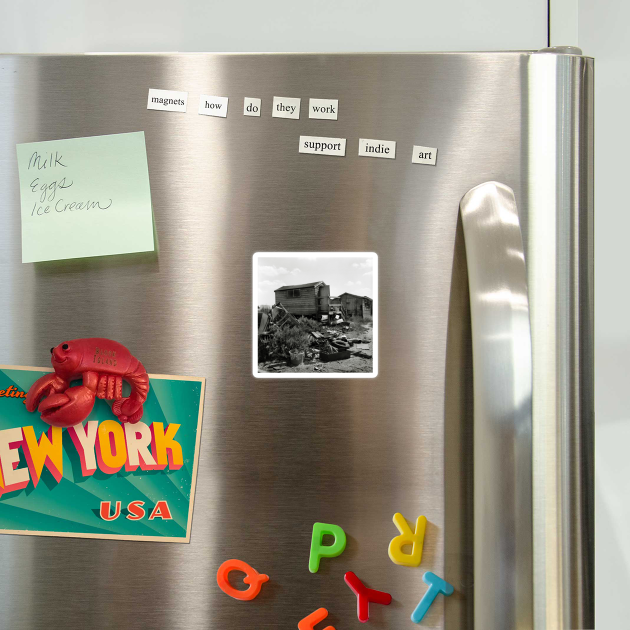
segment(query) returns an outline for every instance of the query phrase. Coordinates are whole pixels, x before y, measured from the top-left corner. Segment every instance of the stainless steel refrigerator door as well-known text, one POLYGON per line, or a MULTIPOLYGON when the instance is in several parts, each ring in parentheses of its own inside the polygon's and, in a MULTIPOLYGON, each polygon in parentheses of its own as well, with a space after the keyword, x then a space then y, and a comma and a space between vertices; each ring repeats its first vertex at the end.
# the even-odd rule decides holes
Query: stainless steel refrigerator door
MULTIPOLYGON (((436 600, 422 627, 469 628, 473 623, 472 353, 465 258, 458 218, 460 198, 481 181, 499 180, 515 191, 527 256, 542 243, 531 218, 540 188, 532 174, 540 122, 532 123, 533 59, 564 86, 557 67, 571 68, 572 86, 582 97, 575 114, 584 124, 580 160, 588 162, 591 60, 571 55, 489 54, 350 55, 257 55, 3 56, 0 63, 0 363, 46 365, 48 348, 62 338, 109 336, 127 345, 152 373, 207 376, 206 402, 191 543, 186 545, 0 536, 1 625, 12 628, 289 628, 321 605, 330 610, 329 622, 339 629, 356 624, 356 599, 343 582, 343 572, 353 570, 371 586, 394 594, 391 607, 373 606, 370 622, 375 628, 402 628, 424 592, 423 571, 432 570, 456 586, 452 598, 436 600), (251 263, 256 251, 375 251, 380 258, 379 375, 375 380, 259 380, 251 375, 251 263), (15 143, 145 130, 158 246, 158 253, 21 265, 19 199, 15 143), (421 568, 414 570, 392 564, 387 555, 388 542, 397 533, 390 519, 396 511, 413 520, 422 513, 429 519, 421 568), (216 587, 216 569, 229 557, 243 558, 272 578, 255 602, 232 601, 216 587), (316 521, 340 524, 348 534, 347 552, 312 576, 307 568, 311 526, 316 521), (274 95, 308 98, 339 98, 339 121, 273 119, 269 108, 274 95), (346 158, 298 155, 299 135, 347 137, 346 158), (147 111, 146 98, 149 87, 189 91, 188 114, 147 111), (398 141, 395 161, 357 157, 358 137, 398 141), (196 115, 200 94, 228 95, 231 105, 227 119, 196 115), (412 144, 439 147, 436 167, 411 164, 412 144), (244 96, 263 98, 261 118, 241 116, 244 96)), ((578 295, 588 294, 589 264, 578 266, 576 246, 545 242, 545 255, 578 272, 578 295)), ((581 179, 571 235, 588 240, 588 185, 581 179)), ((588 361, 588 322, 574 321, 584 355, 588 361)), ((588 375, 573 361, 570 377, 589 393, 588 375)), ((536 330, 534 326, 534 400, 536 395, 536 330)), ((574 409, 568 424, 584 416, 574 409)))

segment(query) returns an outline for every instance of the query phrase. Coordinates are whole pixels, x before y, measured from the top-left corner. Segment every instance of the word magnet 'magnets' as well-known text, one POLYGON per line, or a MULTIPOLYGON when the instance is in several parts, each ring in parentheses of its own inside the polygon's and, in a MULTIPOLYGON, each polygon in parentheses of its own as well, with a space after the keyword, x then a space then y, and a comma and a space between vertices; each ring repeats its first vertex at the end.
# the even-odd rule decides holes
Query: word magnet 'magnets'
POLYGON ((325 557, 328 558, 336 557, 342 554, 346 546, 346 536, 344 530, 340 527, 334 524, 314 523, 313 528, 309 562, 309 571, 314 574, 318 571, 321 558, 325 557), (323 536, 330 535, 334 537, 333 545, 323 546, 323 536))
POLYGON ((419 516, 416 523, 415 534, 411 529, 402 514, 396 513, 393 518, 393 522, 401 533, 391 541, 388 550, 389 557, 395 564, 416 567, 421 563, 424 537, 426 528, 427 520, 425 516, 419 516), (408 554, 401 551, 405 545, 412 545, 412 552, 408 554))

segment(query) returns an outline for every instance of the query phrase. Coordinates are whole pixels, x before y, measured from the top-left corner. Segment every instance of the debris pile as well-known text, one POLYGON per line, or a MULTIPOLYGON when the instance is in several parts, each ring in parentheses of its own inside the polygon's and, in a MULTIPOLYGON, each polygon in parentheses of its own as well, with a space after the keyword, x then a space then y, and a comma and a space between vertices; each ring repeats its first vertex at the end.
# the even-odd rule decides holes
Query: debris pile
POLYGON ((297 318, 290 314, 283 304, 279 303, 271 307, 265 306, 258 308, 258 359, 261 369, 268 371, 283 371, 289 366, 315 365, 312 370, 317 372, 326 371, 322 364, 334 361, 341 361, 356 357, 372 360, 371 327, 361 326, 343 319, 342 314, 331 312, 329 317, 320 322, 303 317, 297 318))

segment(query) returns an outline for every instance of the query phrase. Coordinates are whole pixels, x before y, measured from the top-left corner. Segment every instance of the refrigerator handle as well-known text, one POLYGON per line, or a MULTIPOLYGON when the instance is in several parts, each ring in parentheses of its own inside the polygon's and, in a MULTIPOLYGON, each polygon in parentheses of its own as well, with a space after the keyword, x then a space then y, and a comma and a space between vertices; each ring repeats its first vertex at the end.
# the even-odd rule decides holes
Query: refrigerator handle
POLYGON ((474 438, 474 627, 481 630, 505 630, 533 627, 532 485, 532 352, 525 258, 518 212, 513 191, 506 185, 496 182, 486 182, 468 191, 460 203, 469 280, 473 350, 474 438))

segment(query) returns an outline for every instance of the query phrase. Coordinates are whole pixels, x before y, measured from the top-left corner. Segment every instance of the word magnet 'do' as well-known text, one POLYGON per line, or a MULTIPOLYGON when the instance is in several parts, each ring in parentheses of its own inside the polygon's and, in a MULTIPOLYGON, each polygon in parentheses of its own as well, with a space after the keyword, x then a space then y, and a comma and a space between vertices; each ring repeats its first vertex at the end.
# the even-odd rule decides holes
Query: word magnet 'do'
POLYGON ((389 557, 395 564, 416 567, 421 563, 424 537, 425 533, 427 520, 425 516, 419 516, 416 523, 415 534, 411 529, 402 514, 396 513, 393 518, 393 522, 401 533, 391 541, 388 550, 389 557), (408 554, 401 551, 405 545, 412 545, 412 552, 408 554))
POLYGON ((235 599, 246 601, 251 601, 259 594, 263 583, 269 580, 269 576, 259 573, 245 562, 236 559, 232 559, 224 562, 219 568, 217 574, 217 582, 222 591, 235 599), (251 586, 246 590, 235 589, 229 582, 228 576, 231 571, 240 571, 246 574, 243 582, 251 586))
POLYGON ((309 571, 314 574, 318 571, 321 558, 325 557, 329 558, 336 557, 342 554, 346 546, 346 536, 344 530, 340 527, 334 524, 314 523, 313 528, 309 562, 309 571), (322 545, 324 535, 333 535, 334 541, 332 545, 322 545))

